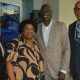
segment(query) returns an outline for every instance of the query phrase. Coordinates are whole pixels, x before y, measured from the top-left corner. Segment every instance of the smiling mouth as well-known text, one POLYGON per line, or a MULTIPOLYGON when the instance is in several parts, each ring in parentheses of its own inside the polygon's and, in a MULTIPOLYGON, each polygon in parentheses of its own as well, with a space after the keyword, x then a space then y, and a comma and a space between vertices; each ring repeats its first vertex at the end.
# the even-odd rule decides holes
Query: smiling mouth
POLYGON ((44 16, 42 17, 47 18, 49 16, 44 16))
POLYGON ((46 17, 48 16, 43 16, 46 17))

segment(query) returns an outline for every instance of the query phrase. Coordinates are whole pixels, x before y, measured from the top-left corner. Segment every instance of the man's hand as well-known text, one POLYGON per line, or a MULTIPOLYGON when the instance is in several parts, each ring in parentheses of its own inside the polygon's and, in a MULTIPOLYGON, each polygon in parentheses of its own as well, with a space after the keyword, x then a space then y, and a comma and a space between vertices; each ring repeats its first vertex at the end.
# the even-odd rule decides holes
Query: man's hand
POLYGON ((61 72, 59 72, 58 75, 58 80, 65 80, 65 74, 61 72))

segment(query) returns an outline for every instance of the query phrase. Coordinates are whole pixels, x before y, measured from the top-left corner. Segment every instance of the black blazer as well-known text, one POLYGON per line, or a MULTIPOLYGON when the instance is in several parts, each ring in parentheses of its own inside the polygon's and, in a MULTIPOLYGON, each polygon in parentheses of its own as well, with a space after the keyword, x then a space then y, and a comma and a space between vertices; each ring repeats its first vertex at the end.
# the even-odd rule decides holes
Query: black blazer
MULTIPOLYGON (((3 57, 1 47, 0 48, 0 64, 3 60, 3 57)), ((4 50, 4 45, 3 40, 0 36, 0 42, 4 50)))
POLYGON ((71 25, 70 23, 69 30, 69 36, 70 42, 71 52, 70 65, 70 70, 73 77, 73 80, 80 80, 80 43, 78 43, 78 47, 76 46, 75 35, 75 30, 77 21, 73 22, 71 25))
MULTIPOLYGON (((5 57, 2 56, 2 51, 0 46, 0 80, 5 80, 6 76, 5 71, 5 57)), ((5 47, 6 49, 5 44, 3 41, 4 41, 0 36, 0 41, 5 52, 5 47)))
POLYGON ((69 36, 71 49, 71 52, 74 52, 75 45, 74 47, 75 42, 74 37, 75 39, 75 30, 77 21, 73 22, 71 25, 70 23, 69 30, 69 36))

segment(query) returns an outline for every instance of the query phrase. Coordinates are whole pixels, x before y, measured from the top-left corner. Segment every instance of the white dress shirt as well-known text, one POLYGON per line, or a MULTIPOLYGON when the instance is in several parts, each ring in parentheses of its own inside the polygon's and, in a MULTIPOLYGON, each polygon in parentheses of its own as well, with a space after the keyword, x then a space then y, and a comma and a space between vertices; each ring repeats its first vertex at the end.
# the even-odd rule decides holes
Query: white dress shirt
MULTIPOLYGON (((50 24, 47 26, 45 26, 42 22, 42 31, 44 42, 46 46, 46 48, 48 43, 50 32, 53 20, 51 20, 50 24)), ((63 73, 66 74, 66 71, 64 70, 59 70, 63 73)))
POLYGON ((42 22, 42 31, 44 42, 46 46, 46 48, 48 43, 49 37, 49 36, 52 24, 52 20, 48 26, 45 26, 42 22))

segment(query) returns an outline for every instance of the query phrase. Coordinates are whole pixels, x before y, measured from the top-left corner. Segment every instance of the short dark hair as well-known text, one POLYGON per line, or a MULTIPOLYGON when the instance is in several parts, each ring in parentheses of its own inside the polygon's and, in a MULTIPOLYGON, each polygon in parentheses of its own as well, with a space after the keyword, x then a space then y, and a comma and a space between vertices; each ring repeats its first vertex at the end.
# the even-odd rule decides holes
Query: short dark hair
POLYGON ((20 22, 19 27, 19 33, 21 34, 25 26, 25 25, 30 24, 34 27, 35 34, 37 31, 37 24, 33 21, 29 19, 27 20, 22 20, 24 21, 20 22))
POLYGON ((42 11, 44 7, 48 7, 52 12, 52 9, 50 5, 48 4, 43 4, 41 7, 41 11, 42 11))

